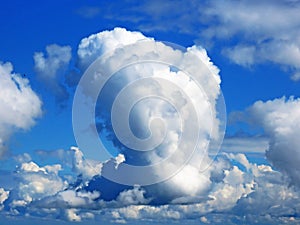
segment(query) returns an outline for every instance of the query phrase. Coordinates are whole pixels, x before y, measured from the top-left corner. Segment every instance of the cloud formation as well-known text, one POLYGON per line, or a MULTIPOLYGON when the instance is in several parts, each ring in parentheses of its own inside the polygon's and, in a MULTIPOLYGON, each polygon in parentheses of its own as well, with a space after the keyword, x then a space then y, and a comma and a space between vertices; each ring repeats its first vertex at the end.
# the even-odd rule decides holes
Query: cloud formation
POLYGON ((61 103, 68 98, 68 93, 64 84, 64 80, 63 78, 68 67, 69 63, 71 59, 71 46, 60 46, 56 44, 46 46, 46 55, 42 52, 35 52, 34 57, 35 66, 34 67, 39 79, 44 83, 55 96, 57 101, 61 103))
MULTIPOLYGON (((296 223, 300 222, 296 215, 300 214, 299 193, 297 187, 286 184, 288 179, 292 179, 293 183, 299 184, 298 168, 297 153, 297 135, 294 131, 299 130, 299 99, 282 99, 266 102, 257 102, 244 113, 253 122, 263 127, 271 142, 267 155, 275 167, 281 170, 283 175, 268 165, 251 163, 245 154, 227 153, 219 154, 212 164, 210 155, 200 149, 183 169, 169 180, 149 185, 130 185, 120 184, 107 179, 105 173, 121 171, 125 163, 136 163, 137 166, 157 162, 171 153, 174 148, 178 147, 180 128, 175 124, 179 121, 178 112, 184 117, 190 116, 184 96, 173 92, 172 86, 164 86, 164 82, 155 82, 139 83, 139 89, 132 85, 126 94, 127 100, 135 98, 139 95, 150 94, 152 90, 168 97, 173 95, 173 103, 177 104, 177 110, 161 101, 146 100, 146 104, 137 104, 131 111, 134 120, 129 122, 138 137, 147 137, 148 127, 143 125, 155 117, 160 117, 172 129, 165 134, 167 142, 161 145, 158 150, 135 158, 129 156, 136 156, 124 148, 120 148, 121 144, 110 130, 113 125, 109 118, 110 114, 109 107, 120 89, 135 80, 129 74, 134 74, 142 68, 144 73, 135 77, 157 74, 164 74, 168 77, 177 76, 179 85, 185 84, 184 88, 191 90, 189 97, 201 105, 203 111, 199 119, 205 135, 211 126, 207 121, 206 100, 215 106, 215 101, 220 92, 218 68, 213 65, 204 49, 198 46, 189 47, 186 52, 179 51, 136 32, 131 32, 121 28, 117 28, 112 31, 107 31, 82 39, 78 49, 78 65, 83 69, 100 56, 104 67, 109 72, 116 72, 117 77, 98 95, 104 102, 96 107, 99 121, 98 125, 100 134, 105 128, 104 137, 113 143, 112 147, 120 149, 115 156, 101 162, 89 157, 79 148, 73 147, 69 150, 59 150, 51 152, 41 151, 36 152, 42 158, 51 158, 55 163, 43 164, 35 161, 27 154, 15 157, 17 168, 11 175, 14 179, 14 185, 0 188, 0 215, 21 215, 54 218, 71 221, 100 221, 116 223, 143 221, 187 221, 194 220, 202 223, 227 224, 243 223, 256 220, 265 224, 296 223), (117 72, 113 70, 131 59, 131 53, 135 53, 133 61, 145 57, 177 61, 180 69, 153 64, 140 64, 124 68, 117 72), (197 62, 203 64, 199 74, 199 67, 192 67, 193 74, 199 77, 207 96, 199 95, 194 86, 181 73, 197 62), (147 48, 140 48, 143 41, 148 41, 147 48), (204 68, 209 68, 209 73, 204 73, 204 68), (285 154, 287 149, 293 154, 285 154)), ((18 76, 14 81, 11 77, 12 68, 5 64, 1 67, 9 84, 17 90, 16 82, 26 82, 18 76)), ((175 161, 151 172, 163 177, 177 162, 177 158, 183 156, 177 151, 175 161)), ((34 116, 26 116, 29 120, 23 126, 16 123, 20 128, 29 127, 34 123, 34 116)), ((250 140, 241 138, 226 143, 229 148, 236 143, 244 143, 250 140)), ((97 90, 95 82, 83 93, 89 96, 97 90)), ((162 130, 161 124, 155 122, 151 128, 154 133, 162 130)), ((219 121, 213 108, 213 126, 219 127, 219 121)), ((204 144, 208 139, 206 135, 199 137, 204 144)), ((217 128, 211 137, 216 139, 219 133, 217 128)), ((94 73, 91 80, 101 77, 94 73)), ((88 130, 83 130, 89 135, 96 135, 88 130)), ((258 141, 265 145, 266 139, 258 141)), ((186 145, 182 147, 189 147, 189 138, 186 145)), ((40 61, 51 62, 45 58, 40 61)), ((34 96, 30 88, 28 91, 34 96)), ((258 149, 254 143, 253 148, 258 149)))
POLYGON ((41 116, 42 112, 41 105, 42 107, 42 103, 37 95, 31 88, 29 84, 29 80, 23 77, 19 74, 13 72, 13 68, 12 64, 8 62, 4 63, 0 62, 0 158, 7 147, 7 142, 11 134, 19 129, 23 130, 27 130, 35 124, 35 119, 41 116))
POLYGON ((259 101, 254 104, 246 110, 246 117, 250 119, 249 123, 255 123, 258 125, 263 127, 266 134, 270 137, 269 147, 266 154, 269 161, 278 169, 289 175, 293 184, 300 186, 300 178, 299 174, 300 168, 300 162, 299 158, 300 150, 299 146, 300 146, 298 135, 300 131, 300 99, 291 97, 289 98, 281 97, 283 98, 271 100, 265 102, 259 101))
MULTIPOLYGON (((187 193, 179 199, 173 199, 167 203, 161 204, 154 202, 155 195, 159 195, 162 186, 148 187, 134 186, 121 187, 115 197, 110 200, 105 200, 105 192, 88 190, 84 188, 86 181, 75 184, 76 179, 80 179, 81 170, 77 170, 71 177, 67 165, 53 164, 41 166, 32 161, 20 164, 14 176, 16 185, 9 189, 0 188, 0 203, 1 209, 0 214, 21 215, 40 217, 57 218, 70 221, 103 221, 110 222, 159 221, 200 221, 213 222, 219 224, 237 224, 243 221, 250 225, 254 217, 259 221, 268 224, 276 224, 285 222, 291 224, 299 222, 298 218, 293 216, 300 212, 299 192, 285 182, 288 178, 266 165, 259 165, 251 163, 244 154, 232 154, 220 154, 212 167, 212 172, 209 176, 211 182, 205 194, 195 195, 191 198, 187 193)), ((98 180, 98 187, 106 186, 111 192, 114 188, 111 183, 98 180)), ((75 155, 70 154, 75 162, 71 169, 80 161, 75 155)), ((174 185, 167 190, 178 188, 178 186, 174 185)), ((87 182, 91 184, 96 177, 87 182)), ((64 151, 72 153, 73 149, 64 151)), ((166 190, 162 190, 165 195, 166 190)), ((186 180, 182 183, 187 184, 186 180)))
MULTIPOLYGON (((222 2, 216 0, 208 1, 196 1, 192 0, 189 4, 184 4, 181 0, 160 2, 156 0, 150 3, 147 1, 140 1, 137 7, 134 2, 128 3, 128 7, 118 10, 118 20, 129 22, 136 26, 142 31, 147 32, 151 31, 174 32, 178 32, 190 35, 195 38, 196 43, 204 44, 211 47, 215 41, 221 41, 225 44, 221 52, 233 62, 243 66, 250 67, 257 64, 266 63, 274 63, 288 70, 292 80, 299 81, 300 60, 299 45, 300 47, 299 34, 300 17, 299 13, 300 5, 298 1, 285 0, 281 1, 263 0, 248 1, 244 0, 237 2, 233 0, 222 2)), ((109 11, 103 16, 115 15, 115 11, 109 11)), ((117 7, 117 3, 110 3, 111 8, 117 7)))
POLYGON ((211 140, 217 140, 222 138, 222 132, 219 127, 221 122, 217 116, 215 104, 220 94, 220 80, 218 67, 214 66, 204 49, 198 46, 192 46, 185 52, 146 37, 138 32, 131 32, 121 28, 116 28, 111 31, 105 31, 83 39, 80 44, 78 50, 79 64, 84 68, 94 62, 86 71, 78 86, 73 106, 73 122, 78 143, 87 157, 94 154, 92 149, 101 149, 100 145, 95 141, 91 141, 91 135, 97 132, 93 127, 94 115, 93 111, 96 107, 96 119, 101 138, 109 138, 117 151, 125 156, 125 162, 118 165, 118 170, 108 164, 103 166, 102 171, 103 176, 116 182, 126 185, 141 184, 139 185, 152 184, 171 178, 168 182, 161 184, 161 190, 169 190, 171 186, 176 187, 160 200, 156 195, 157 201, 167 201, 166 199, 180 198, 188 193, 192 196, 204 192, 210 184, 207 173, 198 172, 206 169, 213 160, 208 157, 207 146, 211 140), (91 101, 99 101, 98 105, 92 105, 90 109, 85 109, 85 99, 80 96, 84 96, 91 101), (190 181, 187 185, 182 181, 188 177, 190 181), (109 80, 102 86, 103 77, 109 80), (188 155, 193 155, 193 160, 188 161, 188 155), (83 102, 77 103, 76 99, 83 99, 83 102), (177 170, 188 163, 181 171, 177 170), (126 127, 128 121, 130 128, 126 127))

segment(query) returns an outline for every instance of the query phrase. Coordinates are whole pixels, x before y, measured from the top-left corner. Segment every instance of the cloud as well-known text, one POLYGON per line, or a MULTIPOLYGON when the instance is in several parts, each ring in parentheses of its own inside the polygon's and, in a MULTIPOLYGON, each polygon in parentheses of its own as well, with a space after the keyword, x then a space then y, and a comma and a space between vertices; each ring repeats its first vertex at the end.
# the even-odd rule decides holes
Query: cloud
POLYGON ((18 176, 21 180, 19 184, 17 195, 17 199, 16 199, 11 203, 13 207, 16 200, 20 201, 24 201, 25 205, 46 196, 55 194, 60 191, 67 187, 67 182, 62 180, 58 173, 61 169, 61 165, 47 165, 43 167, 38 166, 35 162, 30 162, 28 163, 22 163, 19 169, 17 170, 18 176))
MULTIPOLYGON (((210 141, 222 138, 222 133, 219 127, 221 122, 217 116, 215 105, 220 93, 220 84, 219 69, 212 63, 205 50, 199 46, 192 46, 185 51, 181 51, 147 37, 138 32, 132 32, 119 27, 111 31, 104 31, 85 38, 80 42, 78 49, 78 57, 80 68, 84 69, 91 65, 86 71, 77 88, 80 92, 80 96, 88 97, 84 104, 74 104, 73 113, 84 113, 78 117, 81 126, 87 120, 86 126, 80 127, 75 126, 75 134, 78 130, 77 142, 81 150, 86 158, 94 158, 96 149, 103 149, 92 140, 90 136, 98 138, 97 130, 93 130, 91 125, 94 120, 94 113, 89 121, 89 114, 95 109, 98 132, 101 138, 112 143, 107 150, 115 149, 111 157, 122 154, 126 160, 116 165, 118 158, 104 163, 100 175, 93 177, 87 185, 79 185, 84 192, 100 192, 99 200, 92 204, 85 205, 85 207, 100 208, 122 207, 119 213, 115 215, 115 220, 124 222, 128 219, 144 218, 143 213, 135 212, 137 208, 148 210, 147 204, 153 205, 174 204, 189 204, 207 200, 209 192, 213 185, 211 177, 220 175, 223 171, 215 172, 222 166, 208 167, 213 159, 209 157, 205 147, 210 141), (88 111, 84 109, 86 102, 93 101, 102 78, 108 75, 112 75, 96 98, 98 103, 88 111), (198 133, 197 123, 201 124, 199 136, 199 146, 187 165, 182 165, 182 160, 189 154, 185 151, 194 150, 195 132, 198 133), (139 145, 137 139, 129 139, 131 130, 136 137, 143 139, 147 137, 147 142, 139 145), (130 131, 121 131, 126 128, 121 122, 130 120, 130 131), (194 75, 201 88, 197 85, 184 72, 194 75), (125 170, 128 165, 132 165, 136 168, 133 172, 125 170), (149 165, 155 165, 146 174, 142 171, 149 165), (139 148, 155 149, 151 151, 132 151, 139 148), (142 101, 134 102, 142 96, 147 96, 142 101), (127 110, 134 103, 129 115, 126 114, 127 110), (200 110, 194 113, 193 105, 200 110), (171 66, 166 65, 160 62, 169 62, 171 66), (190 125, 183 124, 190 119, 190 125), (112 106, 122 106, 112 110, 112 106), (153 63, 144 63, 147 59, 153 63), (167 160, 171 154, 173 160, 167 160), (159 97, 152 99, 150 95, 159 97), (137 145, 128 147, 128 144, 137 145), (140 185, 138 189, 134 184, 140 185), (94 70, 92 65, 97 65, 94 70), (181 170, 176 170, 182 166, 181 170)), ((164 218, 181 219, 181 214, 170 207, 161 212, 164 218)), ((76 114, 73 119, 76 123, 76 114)), ((155 218, 155 214, 149 217, 155 218)))
MULTIPOLYGON (((135 2, 128 3, 126 7, 117 11, 113 11, 103 12, 104 17, 115 20, 117 15, 118 20, 129 22, 134 26, 145 32, 157 31, 187 34, 195 38, 196 43, 212 47, 215 42, 218 49, 219 49, 218 41, 222 42, 223 46, 222 53, 233 62, 240 65, 248 67, 258 64, 271 62, 283 67, 285 72, 288 67, 288 71, 291 75, 292 80, 300 80, 295 78, 295 74, 299 73, 300 68, 299 33, 299 26, 300 20, 299 11, 300 5, 298 1, 282 0, 284 1, 260 0, 248 1, 244 0, 237 2, 233 0, 222 2, 216 0, 210 1, 190 1, 190 4, 185 4, 181 1, 177 0, 175 1, 165 1, 162 5, 161 1, 138 1, 139 4, 134 5, 135 2), (109 15, 116 15, 110 18, 109 15)), ((111 3, 107 8, 112 8, 117 7, 117 3, 111 3)))
POLYGON ((0 188, 0 211, 3 210, 4 206, 3 203, 7 200, 9 195, 9 191, 5 191, 3 188, 0 188))
POLYGON ((239 153, 237 152, 248 153, 265 153, 269 146, 269 139, 266 137, 244 137, 234 136, 232 137, 226 137, 223 142, 221 147, 222 151, 227 152, 234 152, 239 153))
POLYGON ((102 166, 103 166, 102 163, 100 163, 96 161, 91 159, 86 159, 85 161, 83 153, 76 147, 71 147, 71 150, 74 151, 74 157, 72 161, 73 163, 73 169, 76 173, 81 175, 83 179, 91 179, 93 176, 101 174, 102 166))
POLYGON ((95 60, 106 53, 112 53, 116 48, 120 48, 123 46, 132 44, 140 40, 145 40, 146 38, 142 33, 138 32, 129 32, 123 28, 115 28, 111 31, 105 31, 90 35, 90 36, 82 39, 78 47, 77 51, 79 63, 79 68, 85 69, 95 60))
POLYGON ((80 222, 81 220, 81 218, 77 213, 78 210, 74 209, 69 209, 67 210, 66 211, 66 216, 69 221, 73 221, 80 222))
POLYGON ((35 52, 33 59, 35 63, 34 67, 39 79, 44 82, 51 92, 55 94, 56 100, 61 103, 63 101, 68 98, 68 94, 66 88, 63 83, 62 76, 65 73, 71 59, 71 46, 60 46, 56 44, 46 46, 46 55, 42 52, 35 52))
POLYGON ((246 110, 246 116, 250 122, 262 127, 270 139, 269 146, 266 155, 269 161, 278 169, 289 175, 293 184, 300 185, 299 167, 300 163, 298 156, 300 154, 298 134, 300 130, 300 99, 290 97, 289 99, 283 98, 266 101, 267 102, 258 101, 246 110))
POLYGON ((224 55, 225 55, 229 58, 235 63, 240 65, 248 67, 253 65, 255 62, 255 57, 257 56, 255 50, 256 52, 255 46, 242 46, 238 45, 231 48, 226 48, 222 51, 224 55))
POLYGON ((8 146, 7 142, 11 134, 16 131, 20 129, 27 130, 35 124, 35 119, 41 116, 42 112, 41 107, 42 107, 42 103, 38 96, 31 88, 29 84, 29 80, 25 78, 21 77, 21 75, 13 72, 13 67, 11 63, 4 63, 0 62, 0 128, 0 157, 3 155, 4 151, 8 146))
POLYGON ((204 16, 210 22, 209 27, 203 31, 203 36, 207 36, 208 39, 227 39, 234 38, 238 39, 237 45, 233 43, 233 46, 225 47, 223 53, 235 63, 245 66, 249 66, 267 62, 271 62, 289 68, 291 74, 296 73, 300 70, 299 57, 300 57, 299 50, 300 43, 298 38, 299 34, 299 13, 298 13, 300 6, 298 2, 284 1, 272 1, 267 0, 263 1, 242 1, 238 4, 234 1, 229 1, 222 3, 215 1, 211 1, 208 8, 204 12, 204 16))
POLYGON ((295 81, 299 81, 300 79, 300 72, 296 72, 296 73, 292 75, 291 79, 295 81))
MULTIPOLYGON (((252 224, 255 217, 257 221, 277 224, 284 221, 290 223, 299 221, 297 217, 292 217, 300 211, 299 192, 287 184, 285 176, 268 165, 259 165, 250 163, 245 155, 231 153, 219 155, 213 166, 212 170, 221 174, 218 180, 209 175, 212 182, 206 192, 208 197, 196 198, 200 195, 193 196, 193 201, 170 202, 166 204, 154 204, 153 199, 161 190, 164 194, 179 187, 174 185, 168 189, 160 190, 161 186, 156 186, 153 193, 149 187, 136 186, 123 188, 112 200, 104 200, 103 192, 85 190, 81 185, 75 186, 65 177, 66 167, 58 171, 59 167, 55 164, 40 166, 36 162, 22 163, 17 170, 17 183, 9 190, 0 189, 0 196, 2 212, 11 215, 22 215, 52 218, 71 221, 91 221, 134 222, 138 221, 169 222, 180 222, 201 220, 203 222, 216 221, 216 224, 237 224, 242 221, 252 224)), ((108 183, 100 182, 100 186, 106 185, 111 191, 113 187, 108 183)), ((184 196, 189 197, 188 192, 184 196)))
MULTIPOLYGON (((298 145, 295 132, 298 128, 298 99, 279 99, 265 103, 257 102, 243 114, 251 115, 249 121, 264 127, 267 137, 271 140, 268 155, 274 165, 285 172, 281 174, 268 165, 251 163, 244 154, 223 153, 216 156, 214 162, 205 146, 211 141, 222 137, 220 130, 221 120, 217 117, 216 100, 220 93, 220 80, 218 67, 214 66, 204 49, 198 46, 189 47, 185 52, 146 37, 138 32, 131 32, 121 28, 116 28, 112 31, 104 31, 83 39, 78 48, 78 64, 81 70, 85 69, 96 59, 101 66, 86 80, 87 86, 81 86, 82 96, 89 96, 87 104, 98 90, 102 75, 114 74, 98 96, 101 104, 95 104, 97 127, 101 138, 105 138, 114 152, 106 159, 101 162, 95 160, 96 150, 93 140, 86 139, 93 148, 86 150, 86 145, 52 152, 38 151, 40 158, 49 158, 50 163, 43 165, 34 161, 27 155, 15 157, 18 167, 12 175, 15 179, 16 185, 0 190, 0 201, 1 213, 9 215, 22 215, 46 218, 49 217, 72 221, 103 220, 121 223, 143 221, 166 222, 174 221, 184 223, 191 220, 204 223, 213 221, 217 224, 235 224, 256 221, 268 224, 278 224, 286 222, 300 222, 296 215, 300 213, 299 192, 294 186, 287 185, 288 175, 296 184, 299 175, 291 170, 296 169, 299 164, 297 160, 283 154, 283 149, 292 149, 298 145), (202 131, 195 136, 199 138, 198 148, 189 161, 177 170, 187 151, 193 147, 194 134, 199 122, 202 131), (139 142, 122 135, 130 132, 118 132, 122 124, 120 120, 125 118, 133 134, 141 139, 151 140, 140 145, 133 145, 139 142), (142 167, 162 162, 162 165, 152 168, 148 173, 128 172, 124 169, 129 163, 142 171, 142 167), (199 82, 204 93, 197 91, 199 87, 183 72, 188 72, 199 82), (155 94, 164 97, 157 99, 148 98, 135 102, 141 96, 151 97, 155 94), (154 175, 162 179, 149 183, 142 183, 154 175), (154 150, 142 152, 135 151, 142 146, 154 150), (195 113, 198 117, 192 115, 193 109, 192 105, 202 110, 195 113), (279 160, 292 160, 288 166, 279 160), (116 178, 110 174, 116 175, 122 182, 108 178, 116 178), (138 174, 146 180, 136 180, 138 174), (170 176, 169 171, 175 169, 176 173, 170 176), (115 118, 119 126, 114 126, 115 118), (165 139, 159 142, 162 135, 165 139), (114 105, 115 101, 122 104, 114 105), (172 161, 166 160, 172 156, 172 161), (175 89, 176 85, 182 89, 175 89), (191 118, 191 122, 184 125, 191 118)), ((81 136, 95 137, 99 139, 97 131, 90 129, 91 123, 83 129, 78 129, 81 136)), ((91 111, 81 111, 85 104, 80 104, 80 111, 83 115, 79 120, 82 124, 91 111)), ((232 140, 227 146, 253 141, 240 138, 232 140)), ((265 145, 265 140, 254 140, 265 145)), ((257 143, 251 146, 257 151, 257 143)))

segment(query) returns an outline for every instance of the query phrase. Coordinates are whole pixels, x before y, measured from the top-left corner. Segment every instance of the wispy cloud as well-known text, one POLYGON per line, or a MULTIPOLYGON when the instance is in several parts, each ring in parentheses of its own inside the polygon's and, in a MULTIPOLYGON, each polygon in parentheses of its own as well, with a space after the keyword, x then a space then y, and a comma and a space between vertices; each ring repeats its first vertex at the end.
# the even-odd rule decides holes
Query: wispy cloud
MULTIPOLYGON (((142 31, 178 32, 193 36, 196 42, 208 47, 219 41, 223 42, 222 51, 223 55, 229 59, 234 63, 247 67, 258 64, 271 62, 288 69, 288 73, 290 73, 292 80, 297 81, 300 68, 300 52, 299 48, 300 44, 299 37, 300 14, 299 13, 300 5, 298 1, 272 1, 268 0, 260 1, 241 1, 237 2, 233 0, 224 2, 216 1, 189 1, 189 5, 179 0, 177 1, 150 1, 141 1, 137 4, 130 4, 124 9, 118 10, 118 14, 113 10, 106 13, 119 20, 130 22, 136 26, 142 31), (134 19, 131 15, 135 15, 134 19)), ((114 8, 115 3, 112 3, 110 8, 114 8)))

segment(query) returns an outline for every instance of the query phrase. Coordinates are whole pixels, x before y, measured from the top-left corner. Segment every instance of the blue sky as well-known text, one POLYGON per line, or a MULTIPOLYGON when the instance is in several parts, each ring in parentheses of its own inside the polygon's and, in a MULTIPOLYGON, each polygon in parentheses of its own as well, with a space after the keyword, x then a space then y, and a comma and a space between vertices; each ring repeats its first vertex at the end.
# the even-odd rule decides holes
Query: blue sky
MULTIPOLYGON (((66 1, 32 2, 18 1, 2 2, 0 9, 0 89, 0 202, 0 212, 5 224, 38 224, 42 221, 52 224, 100 223, 161 224, 182 222, 186 224, 237 224, 244 222, 248 224, 299 223, 300 145, 297 135, 300 130, 300 17, 300 2, 291 0, 277 1, 186 1, 66 1), (199 80, 214 109, 218 91, 222 91, 226 105, 227 125, 223 142, 216 157, 212 153, 200 159, 210 167, 202 173, 197 156, 181 171, 171 179, 149 185, 128 186, 124 183, 118 184, 109 180, 110 174, 123 169, 126 162, 138 165, 157 162, 152 155, 126 153, 130 148, 121 144, 108 116, 114 93, 130 84, 130 68, 119 71, 116 76, 124 76, 111 81, 114 85, 104 88, 96 107, 98 131, 106 146, 113 155, 111 159, 101 155, 93 156, 94 140, 88 130, 80 133, 90 150, 82 149, 72 123, 72 110, 75 92, 79 79, 95 59, 102 56, 107 62, 98 62, 109 72, 115 69, 107 66, 111 61, 105 58, 107 52, 112 54, 113 63, 123 61, 117 50, 130 51, 138 50, 135 55, 142 58, 146 47, 138 49, 139 40, 145 40, 149 43, 163 41, 174 43, 186 48, 196 46, 187 50, 188 54, 197 53, 212 76, 199 80)), ((137 106, 130 122, 139 136, 148 135, 141 123, 147 120, 146 112, 173 112, 171 108, 158 101, 150 101, 144 106, 137 106)), ((157 149, 159 157, 169 152, 178 141, 174 135, 179 128, 172 124, 178 117, 174 114, 164 117, 158 113, 173 129, 167 134, 170 139, 157 149)), ((149 83, 136 92, 131 90, 127 93, 128 101, 154 87, 149 83)), ((195 96, 198 107, 202 107, 205 116, 205 102, 198 93, 188 89, 188 95, 195 96)), ((156 60, 172 58, 176 53, 165 50, 156 60)), ((190 71, 181 52, 183 60, 175 63, 190 71)), ((190 142, 191 128, 187 133, 186 147, 190 142)), ((211 126, 205 118, 199 119, 205 126, 211 126)), ((157 65, 148 65, 159 71, 165 69, 157 65)), ((158 176, 168 176, 164 167, 158 176)), ((119 180, 131 180, 128 175, 119 180)), ((93 86, 84 91, 94 91, 93 86)), ((123 118, 121 113, 117 113, 117 118, 123 118)), ((177 98, 173 106, 180 103, 177 98)), ((168 91, 160 93, 169 96, 168 91)), ((84 106, 79 111, 84 112, 84 106)), ((157 125, 158 133, 161 127, 157 125)))

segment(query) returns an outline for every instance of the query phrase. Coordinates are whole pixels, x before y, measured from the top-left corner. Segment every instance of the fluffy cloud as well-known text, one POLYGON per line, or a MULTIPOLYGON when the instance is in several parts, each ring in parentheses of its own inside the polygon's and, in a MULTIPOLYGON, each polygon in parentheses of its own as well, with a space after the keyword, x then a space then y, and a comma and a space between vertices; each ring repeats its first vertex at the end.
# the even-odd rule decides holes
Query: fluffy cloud
POLYGON ((11 204, 12 207, 19 206, 19 202, 23 202, 25 206, 33 201, 38 200, 46 196, 53 195, 67 187, 68 183, 61 178, 58 174, 58 171, 62 169, 60 165, 48 165, 44 167, 39 166, 33 162, 27 163, 22 163, 20 167, 17 171, 20 181, 19 186, 17 190, 16 195, 11 204))
POLYGON ((29 80, 16 73, 13 72, 13 67, 11 63, 4 63, 0 62, 0 127, 0 156, 2 155, 4 150, 7 146, 7 142, 11 133, 18 129, 27 130, 35 124, 35 119, 41 116, 42 112, 41 107, 42 103, 38 96, 31 88, 29 84, 29 80))
MULTIPOLYGON (((287 223, 296 224, 300 220, 290 215, 295 215, 300 212, 299 192, 287 184, 285 176, 274 170, 269 166, 250 163, 244 154, 231 154, 219 155, 213 166, 212 170, 220 176, 208 174, 211 184, 207 190, 205 196, 201 194, 189 198, 189 193, 184 193, 186 198, 176 199, 168 203, 160 204, 153 202, 155 195, 159 195, 160 186, 152 187, 156 189, 154 193, 148 186, 123 187, 112 200, 105 200, 102 192, 85 190, 80 184, 68 183, 64 174, 57 165, 38 166, 35 162, 21 163, 17 170, 18 184, 9 190, 0 189, 0 202, 3 212, 12 215, 23 214, 28 216, 49 217, 72 221, 111 221, 117 223, 140 221, 181 221, 181 222, 193 220, 204 222, 216 221, 216 224, 237 224, 243 221, 250 225, 254 218, 258 221, 270 224, 287 223)), ((107 186, 112 192, 114 187, 110 183, 98 182, 99 186, 107 186)), ((172 190, 179 187, 174 185, 168 189, 172 190)), ((167 189, 163 189, 165 195, 167 189)))
POLYGON ((126 162, 121 164, 118 168, 111 168, 107 165, 103 167, 102 175, 113 174, 116 169, 117 176, 122 184, 131 184, 144 182, 151 177, 160 180, 168 178, 170 171, 174 171, 182 164, 182 160, 187 156, 186 151, 193 150, 195 141, 198 136, 199 146, 196 152, 195 160, 175 176, 173 180, 163 186, 174 185, 178 186, 176 195, 189 192, 193 188, 193 194, 204 191, 209 182, 206 175, 199 174, 198 171, 207 167, 211 160, 206 156, 205 147, 211 139, 217 139, 222 136, 219 127, 220 123, 215 106, 220 93, 220 80, 218 67, 214 66, 204 49, 198 46, 189 47, 186 52, 175 49, 151 38, 147 38, 139 32, 131 32, 121 28, 116 28, 111 31, 100 32, 82 40, 78 49, 79 66, 85 68, 98 58, 86 72, 77 89, 73 109, 75 125, 75 134, 81 146, 81 140, 90 140, 83 143, 83 152, 87 153, 98 145, 87 137, 94 134, 93 125, 93 105, 91 111, 81 106, 87 105, 77 104, 76 96, 85 96, 90 100, 100 102, 96 105, 97 127, 105 138, 109 137, 113 144, 126 157, 126 162), (181 150, 172 155, 173 159, 163 165, 148 171, 149 175, 145 174, 145 166, 154 164, 164 159, 178 148, 181 150), (126 163, 133 165, 139 165, 141 169, 135 176, 129 177, 125 174, 119 175, 128 168, 126 163), (102 78, 111 75, 109 81, 103 87, 98 99, 99 84, 102 78), (183 186, 182 181, 186 176, 190 176, 191 184, 183 186), (79 122, 84 125, 82 114, 84 112, 87 127, 76 127, 79 122), (131 130, 126 129, 126 123, 121 121, 129 121, 131 130), (140 148, 154 151, 139 153, 140 148), (195 81, 186 74, 193 74, 195 81), (132 105, 130 114, 125 114, 132 105), (200 131, 195 127, 201 123, 200 131), (197 161, 203 161, 201 167, 197 161), (89 71, 102 70, 95 73, 89 71), (149 137, 149 128, 152 132, 149 137), (139 178, 141 181, 132 181, 139 178), (139 98, 143 101, 136 102, 139 98), (95 67, 96 63, 100 64, 95 67), (79 132, 83 130, 87 132, 79 132))
POLYGON ((102 165, 103 164, 91 159, 84 159, 84 156, 82 152, 76 147, 71 147, 71 150, 74 151, 74 157, 72 161, 73 165, 73 169, 76 173, 81 175, 84 180, 89 179, 91 179, 93 176, 101 174, 102 165))
POLYGON ((298 134, 300 131, 300 99, 291 98, 287 99, 284 96, 283 98, 271 100, 266 102, 259 101, 253 104, 253 106, 249 107, 246 112, 246 116, 250 119, 250 123, 255 123, 264 128, 265 132, 270 138, 270 145, 266 155, 269 160, 275 167, 288 174, 292 180, 292 183, 300 185, 300 178, 299 174, 300 168, 300 161, 299 157, 300 151, 300 144, 298 134))
POLYGON ((56 99, 61 102, 67 98, 68 94, 66 89, 63 83, 64 81, 62 77, 68 66, 71 59, 71 46, 61 46, 54 44, 46 46, 46 55, 42 52, 36 52, 34 55, 35 69, 38 76, 45 84, 55 95, 56 99))
POLYGON ((2 188, 0 188, 0 212, 4 207, 3 203, 7 200, 9 195, 9 191, 6 191, 2 188))
MULTIPOLYGON (((268 225, 273 220, 275 224, 281 221, 289 222, 289 216, 299 212, 299 205, 297 202, 300 194, 295 190, 287 186, 284 179, 281 174, 273 170, 270 166, 253 164, 248 162, 247 158, 242 154, 230 154, 225 157, 233 163, 245 166, 248 169, 244 171, 236 166, 232 166, 224 171, 224 178, 220 181, 215 183, 210 190, 208 199, 188 204, 153 206, 149 205, 141 206, 134 206, 118 209, 113 212, 113 216, 118 220, 139 219, 158 219, 162 221, 170 219, 180 220, 189 219, 197 219, 205 217, 208 222, 210 217, 216 224, 237 224, 242 221, 247 221, 247 224, 252 224, 253 217, 257 217, 257 221, 263 222, 269 220, 268 225), (214 212, 218 212, 225 216, 223 218, 219 215, 214 215, 214 212), (233 218, 225 213, 234 213, 233 218), (260 201, 263 197, 264 201, 260 201)), ((293 223, 294 217, 289 223, 293 223)))
POLYGON ((95 60, 99 57, 106 53, 110 53, 117 48, 121 48, 123 46, 135 43, 135 42, 147 39, 144 35, 139 32, 129 32, 123 28, 116 28, 111 31, 105 31, 94 34, 82 39, 78 47, 77 52, 79 60, 79 66, 81 69, 85 69, 95 60))

